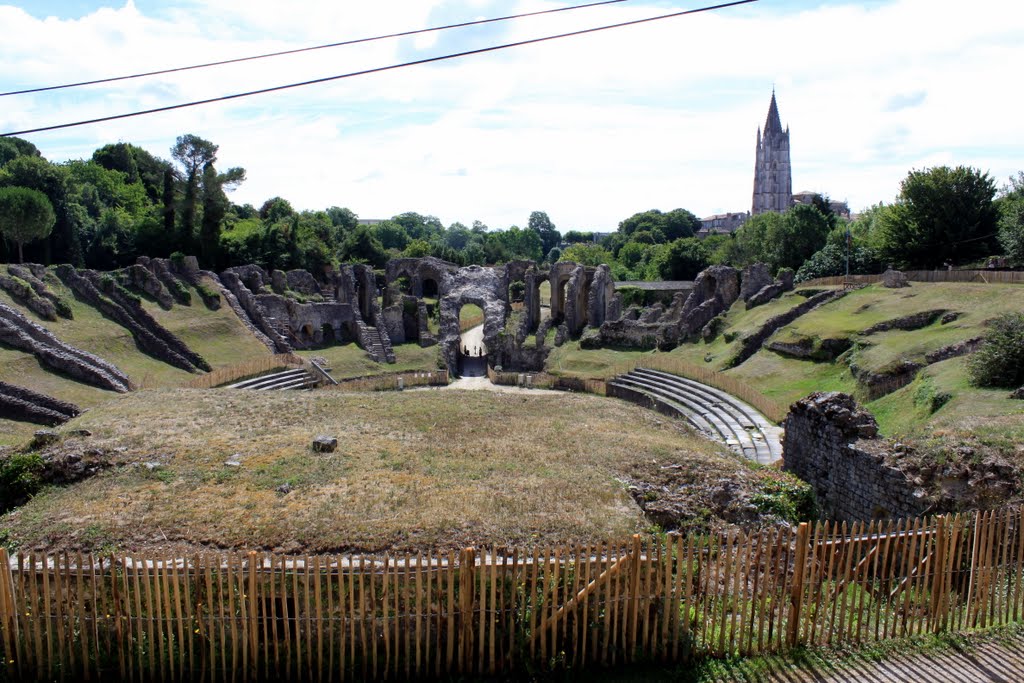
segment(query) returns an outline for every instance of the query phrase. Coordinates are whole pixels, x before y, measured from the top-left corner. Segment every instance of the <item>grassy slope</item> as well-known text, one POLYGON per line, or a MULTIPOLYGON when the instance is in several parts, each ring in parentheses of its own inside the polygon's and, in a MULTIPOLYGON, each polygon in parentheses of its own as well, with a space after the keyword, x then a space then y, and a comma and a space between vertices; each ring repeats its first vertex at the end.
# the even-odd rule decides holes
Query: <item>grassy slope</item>
MULTIPOLYGON (((12 300, 6 293, 0 292, 0 301, 17 308, 30 319, 48 329, 63 341, 104 358, 125 372, 141 387, 179 386, 194 376, 139 351, 127 329, 104 317, 98 310, 79 300, 56 277, 49 277, 48 286, 68 302, 73 312, 74 320, 45 321, 12 300)), ((235 364, 270 352, 242 324, 230 308, 223 306, 217 311, 207 309, 196 291, 192 289, 193 301, 191 306, 175 306, 167 312, 151 301, 143 300, 146 310, 159 322, 201 355, 215 368, 235 364)), ((115 393, 99 389, 46 369, 30 354, 7 347, 0 347, 0 380, 25 386, 88 408, 98 405, 114 397, 115 393)), ((22 442, 39 426, 0 419, 0 444, 22 442)))
POLYGON ((65 444, 73 448, 129 449, 121 457, 130 462, 162 462, 161 469, 124 466, 67 488, 46 491, 0 522, 0 531, 22 545, 98 546, 109 543, 125 547, 172 543, 315 550, 450 547, 471 543, 517 544, 600 540, 646 528, 642 515, 618 479, 637 467, 655 467, 664 462, 687 463, 712 480, 734 477, 749 466, 659 414, 612 399, 570 394, 533 395, 430 390, 388 394, 289 393, 248 393, 217 390, 158 389, 121 396, 71 422, 65 429, 88 428, 95 435, 85 441, 71 436, 65 444), (308 449, 312 437, 324 433, 338 437, 340 446, 334 455, 313 455, 308 449), (225 467, 225 460, 237 453, 242 467, 225 467), (275 490, 286 482, 294 488, 287 496, 275 490))
MULTIPOLYGON (((984 322, 1006 311, 1024 311, 1024 288, 1008 285, 914 283, 911 288, 891 290, 878 285, 851 292, 844 298, 810 312, 779 331, 771 339, 807 337, 828 338, 851 338, 864 345, 852 353, 858 366, 880 372, 901 359, 923 362, 927 352, 984 334, 984 322), (916 331, 888 331, 864 337, 856 334, 880 322, 939 308, 963 313, 959 319, 943 326, 940 322, 916 331)), ((914 384, 868 404, 886 433, 908 433, 926 426, 938 429, 970 423, 980 428, 986 423, 1004 432, 1014 424, 1023 424, 1024 405, 1006 398, 1007 391, 981 390, 968 385, 965 361, 961 358, 929 366, 914 384), (936 391, 951 393, 952 400, 932 415, 927 398, 936 391)), ((857 383, 845 362, 821 363, 784 357, 763 349, 737 368, 726 370, 727 374, 744 380, 771 398, 785 402, 792 402, 814 391, 842 391, 857 394, 857 383)), ((764 321, 805 300, 792 292, 775 301, 747 312, 739 302, 727 313, 725 332, 737 333, 737 339, 757 329, 764 321)), ((721 371, 738 348, 738 341, 728 342, 723 333, 711 343, 686 344, 671 352, 695 363, 701 363, 721 371)))
POLYGON ((321 348, 296 351, 298 355, 309 357, 321 357, 327 359, 333 377, 339 379, 400 372, 437 370, 439 349, 435 346, 422 348, 416 342, 393 346, 396 357, 396 364, 383 364, 374 362, 364 350, 354 343, 348 343, 321 348))

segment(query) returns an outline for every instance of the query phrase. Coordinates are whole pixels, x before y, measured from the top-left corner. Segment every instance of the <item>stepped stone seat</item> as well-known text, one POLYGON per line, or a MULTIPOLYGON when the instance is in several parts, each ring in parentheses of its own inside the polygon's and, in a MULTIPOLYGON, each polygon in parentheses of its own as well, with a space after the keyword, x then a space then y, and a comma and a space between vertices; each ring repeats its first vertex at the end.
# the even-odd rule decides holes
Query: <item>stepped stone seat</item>
POLYGON ((679 386, 690 387, 693 391, 719 400, 732 406, 738 419, 751 434, 755 441, 765 453, 759 453, 758 462, 774 462, 782 457, 781 438, 782 430, 766 418, 753 407, 725 391, 673 374, 655 370, 637 369, 636 373, 652 377, 656 377, 679 386))
POLYGON ((781 431, 754 408, 726 392, 692 380, 661 371, 639 368, 634 371, 611 380, 610 384, 645 396, 677 412, 692 425, 709 437, 724 443, 736 453, 762 464, 769 464, 781 458, 781 431))
POLYGON ((316 381, 305 368, 297 368, 297 369, 281 371, 242 381, 227 387, 233 389, 270 390, 305 388, 314 385, 316 381))
POLYGON ((704 406, 685 396, 678 395, 662 387, 658 384, 638 377, 628 376, 618 380, 639 388, 641 392, 682 407, 680 411, 691 423, 700 428, 700 423, 706 424, 709 428, 700 429, 717 440, 727 443, 731 442, 738 443, 735 433, 726 422, 720 419, 718 415, 709 410, 704 406), (700 422, 695 421, 694 417, 699 418, 700 422))

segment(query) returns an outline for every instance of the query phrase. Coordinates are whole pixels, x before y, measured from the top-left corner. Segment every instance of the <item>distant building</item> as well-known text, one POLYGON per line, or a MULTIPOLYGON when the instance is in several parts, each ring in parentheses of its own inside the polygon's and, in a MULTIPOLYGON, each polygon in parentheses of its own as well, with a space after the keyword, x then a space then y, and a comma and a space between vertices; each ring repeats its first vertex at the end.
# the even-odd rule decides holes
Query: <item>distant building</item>
MULTIPOLYGON (((847 219, 851 219, 851 213, 847 203, 835 200, 829 200, 829 205, 833 213, 840 217, 847 219)), ((812 204, 815 197, 821 195, 821 193, 805 191, 794 194, 792 200, 793 205, 800 204, 812 204)))
POLYGON ((752 215, 768 212, 786 212, 792 204, 792 186, 790 152, 790 136, 788 127, 783 131, 775 95, 773 91, 763 134, 759 127, 757 135, 752 215))
POLYGON ((377 225, 384 222, 384 219, 358 219, 358 225, 370 227, 377 225))
POLYGON ((746 212, 733 212, 709 216, 701 219, 702 226, 695 235, 702 239, 712 235, 731 234, 750 218, 750 214, 746 212))

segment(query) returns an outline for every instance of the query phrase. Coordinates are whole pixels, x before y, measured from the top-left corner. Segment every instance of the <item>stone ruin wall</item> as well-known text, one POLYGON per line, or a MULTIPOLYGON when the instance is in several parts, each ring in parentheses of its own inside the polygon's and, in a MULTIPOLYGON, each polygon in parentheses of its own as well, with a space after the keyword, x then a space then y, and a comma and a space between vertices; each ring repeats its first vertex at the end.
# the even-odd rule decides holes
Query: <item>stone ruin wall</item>
MULTIPOLYGON (((784 423, 783 468, 812 485, 823 518, 842 521, 861 521, 904 518, 972 509, 986 509, 1001 505, 1020 493, 1019 472, 1002 458, 989 455, 979 461, 970 459, 940 464, 930 457, 916 457, 913 446, 878 437, 878 424, 872 415, 858 406, 852 396, 836 392, 817 392, 795 403, 784 423)), ((971 450, 965 446, 957 446, 962 450, 971 450)))

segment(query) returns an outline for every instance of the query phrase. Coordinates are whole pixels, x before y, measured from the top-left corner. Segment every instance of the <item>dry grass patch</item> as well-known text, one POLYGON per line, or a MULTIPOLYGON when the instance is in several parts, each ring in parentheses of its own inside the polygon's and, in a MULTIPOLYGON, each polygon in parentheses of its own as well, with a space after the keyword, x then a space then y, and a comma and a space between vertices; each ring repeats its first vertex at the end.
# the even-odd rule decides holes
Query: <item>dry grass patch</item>
POLYGON ((95 547, 106 543, 127 548, 173 544, 317 551, 407 549, 485 544, 519 544, 592 541, 629 534, 649 527, 623 482, 633 471, 666 463, 689 463, 707 479, 722 480, 746 471, 749 466, 661 415, 610 398, 565 394, 530 396, 484 392, 436 391, 378 394, 309 393, 163 389, 121 396, 69 423, 64 429, 89 428, 93 437, 66 439, 64 449, 103 449, 124 465, 70 487, 47 491, 0 521, 0 533, 21 546, 95 547), (317 433, 337 436, 340 449, 333 455, 312 454, 308 446, 317 433), (242 463, 239 468, 224 465, 233 455, 242 463))

